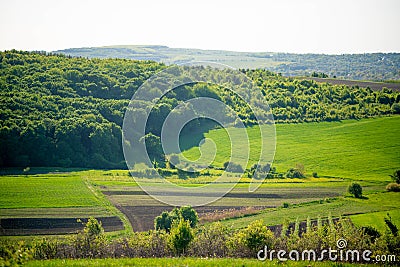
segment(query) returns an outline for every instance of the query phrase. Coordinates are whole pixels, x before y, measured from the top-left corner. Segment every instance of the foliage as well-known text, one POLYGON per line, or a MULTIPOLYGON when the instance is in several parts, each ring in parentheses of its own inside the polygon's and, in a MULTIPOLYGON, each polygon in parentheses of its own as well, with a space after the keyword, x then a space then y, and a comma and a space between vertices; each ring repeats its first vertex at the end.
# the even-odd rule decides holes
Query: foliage
POLYGON ((209 225, 199 227, 196 232, 195 237, 190 246, 189 250, 189 254, 194 256, 207 257, 227 257, 229 250, 227 244, 227 242, 231 236, 231 233, 227 227, 222 225, 220 222, 216 222, 209 225))
POLYGON ((395 171, 394 171, 393 175, 390 175, 390 176, 393 180, 395 183, 400 184, 400 169, 395 171))
POLYGON ((169 232, 174 222, 178 221, 182 219, 189 222, 190 226, 191 227, 195 227, 197 224, 199 219, 197 213, 192 207, 188 206, 183 206, 178 209, 179 208, 174 208, 172 211, 168 212, 164 211, 161 215, 157 216, 154 220, 154 224, 155 230, 163 229, 169 232))
POLYGON ((193 231, 190 225, 190 222, 181 218, 180 218, 179 222, 175 221, 171 229, 170 238, 171 245, 172 245, 175 252, 179 255, 183 254, 186 250, 194 237, 193 231))
POLYGON ((389 214, 388 213, 387 217, 384 218, 384 220, 386 224, 390 231, 390 232, 393 236, 397 236, 398 234, 398 230, 397 226, 393 223, 391 218, 389 214))
POLYGON ((107 249, 108 243, 106 239, 104 234, 104 230, 101 224, 96 218, 90 217, 85 225, 84 229, 76 234, 72 239, 74 249, 73 256, 78 258, 82 257, 86 257, 93 258, 100 257, 105 254, 107 249))
POLYGON ((363 197, 362 196, 362 186, 360 184, 356 183, 352 183, 348 188, 348 191, 349 193, 354 195, 354 197, 359 198, 363 197))
MULTIPOLYGON (((0 245, 0 264, 7 265, 26 262, 31 259, 50 259, 55 258, 59 259, 82 258, 139 258, 170 257, 174 255, 198 257, 212 257, 255 258, 259 250, 267 246, 269 251, 274 250, 295 250, 299 251, 308 250, 313 250, 317 253, 329 248, 336 248, 338 239, 345 239, 347 243, 346 249, 371 250, 376 255, 386 255, 393 254, 398 255, 400 240, 399 235, 391 230, 383 234, 378 233, 375 229, 368 227, 356 227, 348 219, 342 218, 333 219, 329 216, 328 220, 313 226, 309 222, 307 228, 289 227, 289 233, 282 231, 283 234, 275 236, 260 220, 251 222, 246 228, 234 231, 218 223, 200 227, 196 229, 191 228, 189 222, 182 219, 175 222, 169 234, 165 230, 134 233, 129 238, 120 238, 109 241, 104 241, 97 244, 96 250, 92 247, 85 253, 76 249, 76 240, 72 239, 61 242, 47 240, 35 241, 31 243, 20 242, 10 239, 0 245)), ((393 224, 388 228, 393 229, 393 224)), ((392 221, 389 217, 386 221, 392 221)))
POLYGON ((0 241, 0 265, 3 266, 17 266, 21 265, 25 263, 33 258, 31 246, 23 241, 15 242, 8 242, 0 241))
POLYGON ((228 243, 234 253, 239 256, 244 256, 255 255, 261 249, 265 247, 263 246, 273 247, 274 241, 274 236, 272 232, 265 226, 262 220, 258 220, 251 223, 244 229, 240 230, 234 234, 228 243))
MULTIPOLYGON (((124 115, 130 99, 140 85, 153 74, 166 67, 162 64, 148 61, 135 61, 119 59, 102 59, 72 58, 66 56, 34 52, 12 51, 0 52, 0 119, 0 167, 52 166, 102 168, 125 168, 122 151, 121 128, 124 115)), ((397 106, 400 101, 400 93, 392 90, 372 91, 371 89, 329 84, 283 77, 265 70, 241 70, 261 88, 261 92, 269 103, 277 123, 323 121, 335 121, 393 114, 397 113, 397 106)), ((191 97, 204 96, 220 99, 231 106, 247 126, 255 123, 254 115, 249 111, 249 107, 226 90, 215 85, 195 84, 181 87, 168 94, 150 111, 150 103, 144 102, 132 106, 142 114, 150 113, 146 133, 159 137, 162 123, 168 114, 179 104, 191 97)), ((150 156, 160 162, 165 160, 155 141, 148 146, 150 156)), ((192 128, 198 128, 201 121, 194 121, 192 128)), ((186 105, 182 107, 190 112, 190 107, 186 105)), ((140 140, 144 136, 138 136, 136 142, 140 140)))
POLYGON ((224 169, 229 172, 238 173, 242 173, 244 171, 241 165, 233 162, 225 162, 223 165, 224 169))

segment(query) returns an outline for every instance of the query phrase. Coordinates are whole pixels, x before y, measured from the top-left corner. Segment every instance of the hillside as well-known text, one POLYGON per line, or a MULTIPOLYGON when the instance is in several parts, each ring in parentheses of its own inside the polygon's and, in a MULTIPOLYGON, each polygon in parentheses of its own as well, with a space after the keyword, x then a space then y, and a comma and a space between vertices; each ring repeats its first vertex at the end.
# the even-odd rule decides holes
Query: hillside
MULTIPOLYGON (((152 61, 135 61, 123 59, 94 59, 78 58, 42 53, 8 51, 0 53, 0 152, 0 167, 53 166, 103 168, 125 168, 121 145, 121 127, 125 111, 131 97, 141 84, 155 73, 166 66, 152 61)), ((246 75, 257 84, 271 107, 276 123, 290 123, 332 121, 363 118, 400 113, 400 93, 389 89, 374 91, 368 88, 351 87, 283 77, 277 74, 263 70, 242 70, 246 75)), ((249 112, 247 106, 217 86, 204 84, 191 84, 180 87, 157 104, 152 111, 146 132, 155 136, 156 140, 160 134, 159 129, 166 116, 179 104, 191 97, 207 96, 218 99, 230 105, 248 127, 255 123, 254 118, 249 112)), ((163 157, 156 148, 153 152, 162 161, 163 157)), ((143 102, 139 108, 148 109, 149 103, 143 102)), ((254 98, 260 91, 251 91, 250 96, 254 98)))
MULTIPOLYGON (((310 177, 314 171, 321 177, 336 177, 367 181, 385 181, 390 180, 389 175, 400 166, 400 160, 398 138, 398 133, 400 129, 400 116, 390 117, 363 119, 358 121, 354 120, 348 120, 340 122, 332 122, 293 124, 280 124, 276 125, 277 138, 276 151, 273 164, 277 172, 285 174, 287 170, 294 167, 298 164, 302 164, 310 177)), ((212 140, 217 143, 218 152, 212 165, 221 168, 224 162, 229 161, 231 152, 229 137, 224 129, 214 129, 204 134, 203 138, 209 138, 200 146, 204 153, 212 140)), ((257 162, 260 148, 262 144, 258 134, 257 127, 249 127, 247 132, 251 141, 249 166, 257 162)), ((199 147, 195 146, 184 151, 183 154, 186 158, 195 159, 200 156, 199 147)), ((239 145, 245 151, 247 145, 247 140, 240 140, 239 145)), ((232 129, 230 134, 234 134, 240 129, 232 129)), ((190 136, 185 138, 194 138, 190 136)))
POLYGON ((373 80, 377 81, 388 80, 400 80, 400 53, 394 53, 352 54, 334 55, 314 54, 300 54, 265 52, 241 52, 214 50, 208 50, 181 48, 170 48, 166 46, 123 45, 115 46, 74 48, 56 51, 55 52, 77 57, 100 58, 121 58, 143 60, 152 60, 169 64, 178 64, 191 61, 212 61, 228 65, 237 68, 262 68, 279 73, 285 76, 309 76, 314 72, 320 72, 325 73, 332 77, 360 80, 373 80))

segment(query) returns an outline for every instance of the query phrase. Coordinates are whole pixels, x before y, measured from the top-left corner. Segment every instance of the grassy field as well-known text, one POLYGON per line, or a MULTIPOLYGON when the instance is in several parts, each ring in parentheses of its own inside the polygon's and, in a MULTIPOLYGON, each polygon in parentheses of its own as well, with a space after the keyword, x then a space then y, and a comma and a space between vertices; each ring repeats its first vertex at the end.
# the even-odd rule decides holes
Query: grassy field
MULTIPOLYGON (((116 216, 120 218, 126 230, 130 231, 130 224, 123 214, 109 202, 107 198, 94 186, 89 181, 89 177, 94 173, 100 173, 100 171, 54 172, 50 169, 47 170, 41 169, 31 169, 31 173, 40 173, 42 174, 7 175, 0 176, 0 219, 19 218, 24 221, 29 221, 29 218, 40 218, 42 223, 49 224, 52 219, 59 219, 70 221, 69 219, 95 217, 107 220, 116 216), (44 174, 46 170, 48 173, 44 174)), ((61 232, 66 231, 64 228, 68 228, 67 232, 71 231, 69 224, 64 225, 57 224, 61 232)), ((29 233, 29 230, 24 230, 20 233, 29 233)), ((48 231, 44 228, 38 232, 44 232, 48 231)), ((35 229, 32 233, 37 233, 35 229)))
POLYGON ((154 266, 152 267, 161 266, 165 267, 170 266, 202 266, 206 267, 211 266, 291 266, 295 267, 300 266, 322 266, 320 267, 329 266, 358 266, 358 264, 354 264, 338 263, 326 261, 324 262, 303 262, 301 261, 297 262, 293 261, 282 262, 276 261, 261 261, 254 259, 244 259, 222 258, 132 258, 130 259, 95 259, 63 260, 28 261, 25 266, 37 267, 41 266, 45 267, 72 266, 80 267, 87 266, 154 266))
MULTIPOLYGON (((384 222, 384 218, 386 218, 388 213, 392 219, 392 221, 396 223, 398 227, 399 225, 400 227, 400 210, 396 208, 396 210, 385 211, 354 215, 350 216, 351 219, 354 224, 358 226, 371 226, 383 233, 387 230, 387 228, 384 222)), ((393 199, 398 202, 399 200, 393 199)))
MULTIPOLYGON (((278 208, 268 209, 256 215, 239 218, 230 219, 222 221, 223 224, 236 228, 242 228, 246 226, 251 222, 255 220, 262 219, 268 225, 277 225, 282 224, 286 219, 290 222, 295 222, 296 220, 305 221, 309 217, 311 219, 326 218, 330 215, 333 217, 345 216, 363 213, 362 215, 349 216, 353 219, 356 216, 356 225, 366 225, 363 220, 372 213, 377 215, 369 218, 369 223, 366 224, 376 226, 381 225, 380 230, 384 229, 384 225, 383 219, 387 212, 389 211, 394 214, 398 214, 398 203, 400 203, 400 194, 391 192, 367 194, 365 199, 358 199, 351 197, 340 197, 326 200, 289 206, 289 208, 278 207, 278 208), (358 219, 357 216, 365 216, 358 219), (379 213, 375 213, 377 211, 382 211, 379 213)), ((397 217, 393 216, 394 222, 399 225, 400 223, 397 217)))
MULTIPOLYGON (((298 163, 303 164, 308 175, 317 172, 319 176, 348 178, 356 180, 387 181, 391 180, 389 176, 394 170, 400 168, 400 160, 398 136, 400 129, 400 116, 365 119, 359 121, 353 120, 338 122, 306 123, 300 124, 282 124, 276 125, 276 133, 277 139, 275 159, 273 164, 279 172, 285 172, 298 163)), ((222 166, 223 162, 229 161, 230 155, 230 144, 229 139, 224 128, 205 132, 204 137, 211 139, 217 144, 217 153, 213 164, 218 167, 222 166)), ((251 144, 251 153, 250 162, 254 163, 257 159, 256 155, 260 146, 260 141, 257 128, 247 128, 251 144)), ((184 157, 195 159, 200 155, 198 147, 193 147, 183 152, 184 157)), ((206 148, 210 146, 211 141, 207 141, 202 145, 206 148)), ((247 140, 243 140, 243 147, 247 146, 247 140)), ((232 132, 239 131, 239 129, 233 129, 232 132)))
MULTIPOLYGON (((304 164, 308 178, 302 179, 269 179, 254 193, 248 193, 248 181, 244 179, 225 197, 198 210, 203 217, 214 210, 220 212, 237 208, 255 207, 266 209, 260 212, 256 209, 254 215, 222 221, 236 228, 243 227, 253 220, 262 219, 269 225, 281 224, 285 218, 291 221, 304 220, 308 217, 312 218, 332 216, 351 215, 356 224, 369 223, 382 230, 383 218, 387 211, 394 212, 393 218, 398 222, 398 208, 394 203, 399 203, 399 194, 385 192, 385 186, 390 179, 389 175, 400 166, 398 135, 400 128, 400 116, 354 121, 281 125, 277 125, 277 149, 274 165, 280 173, 299 163, 304 164), (355 199, 347 195, 346 190, 352 180, 358 180, 363 187, 367 199, 355 199), (319 178, 310 177, 312 172, 318 172, 319 178), (285 209, 281 207, 285 202, 291 206, 285 209), (368 217, 373 212, 374 216, 368 217)), ((50 169, 31 169, 32 175, 15 175, 7 174, 0 177, 0 218, 54 218, 100 216, 119 216, 129 228, 128 216, 134 230, 139 229, 134 224, 142 217, 152 227, 154 217, 169 208, 143 192, 126 170, 85 170, 70 172, 55 172, 50 169)), ((220 167, 229 154, 226 144, 227 133, 223 130, 212 130, 203 136, 215 141, 218 149, 215 165, 220 167)), ((213 177, 200 177, 195 179, 177 180, 172 181, 185 186, 200 186, 213 177)), ((259 135, 256 128, 248 128, 252 149, 259 147, 259 140, 253 137, 259 135)), ((194 147, 183 152, 189 157, 198 157, 199 150, 194 147)), ((161 186, 160 180, 154 179, 154 186, 161 186)), ((204 137, 199 133, 198 139, 204 137)))
POLYGON ((98 200, 87 187, 82 179, 80 174, 76 173, 71 173, 67 174, 49 174, 22 176, 0 176, 0 186, 2 189, 0 192, 0 208, 59 208, 82 207, 100 207, 101 205, 98 200))

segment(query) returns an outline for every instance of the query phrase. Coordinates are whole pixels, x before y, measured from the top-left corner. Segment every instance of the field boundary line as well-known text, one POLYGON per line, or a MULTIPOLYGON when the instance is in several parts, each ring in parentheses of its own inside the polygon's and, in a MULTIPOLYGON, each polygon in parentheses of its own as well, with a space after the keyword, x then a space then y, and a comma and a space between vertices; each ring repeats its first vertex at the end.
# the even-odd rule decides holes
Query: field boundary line
POLYGON ((94 187, 91 183, 89 178, 85 176, 83 180, 85 184, 88 188, 94 195, 99 202, 109 211, 114 215, 118 216, 121 220, 127 233, 133 233, 133 228, 130 222, 126 216, 116 207, 110 202, 102 192, 94 187))

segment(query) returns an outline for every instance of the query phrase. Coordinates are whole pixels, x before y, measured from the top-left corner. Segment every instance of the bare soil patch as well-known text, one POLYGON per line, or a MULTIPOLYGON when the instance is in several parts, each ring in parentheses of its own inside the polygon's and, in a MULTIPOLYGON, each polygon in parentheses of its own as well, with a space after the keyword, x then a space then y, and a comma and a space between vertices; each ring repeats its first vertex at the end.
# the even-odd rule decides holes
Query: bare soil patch
MULTIPOLYGON (((88 218, 80 218, 81 222, 78 222, 78 218, 7 218, 5 219, 0 219, 0 235, 38 235, 61 234, 65 234, 74 233, 78 231, 83 229, 84 225, 83 224, 87 222, 88 218)), ((115 216, 111 217, 101 217, 95 218, 102 223, 104 230, 108 232, 113 231, 123 230, 124 228, 123 224, 119 217, 115 216)))

